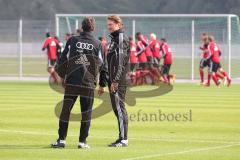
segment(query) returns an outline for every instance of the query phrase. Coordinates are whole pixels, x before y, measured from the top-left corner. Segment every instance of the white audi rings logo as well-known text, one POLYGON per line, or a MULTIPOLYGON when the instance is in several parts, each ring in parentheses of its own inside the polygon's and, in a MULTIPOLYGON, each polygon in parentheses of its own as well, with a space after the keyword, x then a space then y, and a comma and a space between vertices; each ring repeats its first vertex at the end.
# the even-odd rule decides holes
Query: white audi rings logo
POLYGON ((93 45, 91 44, 79 42, 76 44, 76 46, 79 50, 80 49, 93 50, 93 45))

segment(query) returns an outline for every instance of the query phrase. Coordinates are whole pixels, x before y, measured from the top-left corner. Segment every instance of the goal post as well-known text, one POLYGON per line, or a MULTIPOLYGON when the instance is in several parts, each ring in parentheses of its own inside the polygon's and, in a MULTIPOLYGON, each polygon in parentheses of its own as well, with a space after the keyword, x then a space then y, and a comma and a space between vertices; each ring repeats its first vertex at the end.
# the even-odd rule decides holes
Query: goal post
MULTIPOLYGON (((200 52, 199 47, 201 43, 200 40, 200 36, 202 32, 207 32, 215 37, 215 39, 223 53, 222 58, 222 64, 224 69, 234 78, 240 77, 240 71, 232 70, 235 66, 240 66, 240 56, 238 52, 240 49, 240 41, 239 20, 236 15, 226 14, 117 14, 123 18, 126 33, 134 38, 135 32, 141 32, 149 37, 150 33, 155 33, 158 38, 166 38, 172 49, 174 60, 172 70, 180 79, 189 79, 194 80, 199 78, 198 69, 199 71, 200 52)), ((98 37, 102 36, 107 37, 108 33, 106 23, 106 17, 111 14, 56 14, 56 34, 62 41, 65 33, 75 32, 83 18, 87 16, 93 16, 96 20, 96 28, 95 35, 98 37)))

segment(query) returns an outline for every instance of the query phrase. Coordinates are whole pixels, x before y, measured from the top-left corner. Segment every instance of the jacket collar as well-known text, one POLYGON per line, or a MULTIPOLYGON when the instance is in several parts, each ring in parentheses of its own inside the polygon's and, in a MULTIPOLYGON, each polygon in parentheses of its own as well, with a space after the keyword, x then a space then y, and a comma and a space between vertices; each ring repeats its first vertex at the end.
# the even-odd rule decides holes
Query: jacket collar
POLYGON ((91 36, 92 37, 93 36, 93 32, 82 32, 81 31, 80 36, 91 36))
POLYGON ((119 33, 123 33, 124 32, 123 29, 118 29, 120 30, 117 30, 113 32, 109 35, 111 38, 118 37, 119 33))

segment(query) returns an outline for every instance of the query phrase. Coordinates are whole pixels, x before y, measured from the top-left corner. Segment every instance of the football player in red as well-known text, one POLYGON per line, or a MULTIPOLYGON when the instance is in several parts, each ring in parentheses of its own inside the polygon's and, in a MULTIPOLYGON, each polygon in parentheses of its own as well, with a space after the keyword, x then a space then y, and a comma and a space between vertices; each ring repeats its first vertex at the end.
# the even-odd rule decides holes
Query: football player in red
POLYGON ((130 45, 130 68, 131 72, 135 72, 137 63, 138 63, 137 52, 137 47, 135 42, 134 42, 132 37, 129 37, 130 45))
POLYGON ((46 33, 46 39, 42 47, 43 52, 46 48, 47 49, 48 61, 48 66, 47 70, 50 74, 53 77, 54 81, 58 83, 59 82, 58 79, 57 73, 56 73, 54 68, 56 64, 57 56, 57 49, 59 45, 57 40, 53 37, 50 36, 50 33, 46 33))
POLYGON ((137 48, 136 44, 131 36, 129 37, 130 45, 130 69, 131 73, 130 74, 132 84, 135 85, 136 83, 136 78, 137 80, 136 75, 137 77, 136 70, 138 62, 137 53, 137 48))
MULTIPOLYGON (((208 56, 206 59, 207 61, 209 58, 210 62, 210 67, 209 69, 210 75, 213 80, 218 87, 220 83, 218 78, 216 74, 220 67, 220 59, 221 53, 218 47, 214 41, 213 42, 209 36, 208 39, 206 42, 206 44, 208 44, 209 55, 208 56)), ((208 80, 208 82, 204 85, 206 86, 210 86, 210 80, 208 80)))
POLYGON ((145 76, 147 72, 147 59, 146 55, 145 46, 141 40, 139 36, 138 37, 136 33, 136 40, 137 38, 136 46, 137 54, 136 52, 138 64, 138 68, 136 72, 136 84, 139 84, 140 85, 144 83, 145 76))
MULTIPOLYGON (((219 67, 218 72, 215 73, 217 77, 224 80, 224 85, 226 82, 227 86, 229 86, 231 85, 231 79, 228 75, 227 73, 223 68, 221 64, 221 62, 220 63, 219 67)), ((213 36, 209 36, 209 38, 210 44, 212 42, 216 44, 217 47, 217 44, 216 43, 213 36)), ((218 46, 219 52, 220 57, 222 54, 221 50, 220 50, 218 46)), ((221 61, 221 59, 219 60, 221 61)))
POLYGON ((156 34, 152 33, 150 35, 151 40, 150 44, 150 48, 152 52, 154 60, 154 62, 155 66, 156 66, 158 67, 160 63, 160 56, 161 58, 160 51, 160 44, 158 40, 157 39, 156 34))
MULTIPOLYGON (((202 52, 202 57, 200 61, 199 69, 200 77, 201 81, 200 82, 201 85, 204 84, 204 70, 206 67, 210 67, 210 61, 209 59, 205 59, 209 56, 208 44, 207 43, 209 37, 208 33, 202 33, 201 35, 202 47, 201 45, 200 50, 202 50, 203 54, 202 52)), ((211 75, 212 74, 208 73, 208 81, 212 80, 211 79, 211 75)))
POLYGON ((157 39, 156 34, 152 33, 150 35, 151 41, 149 45, 150 50, 151 48, 152 56, 152 60, 153 58, 152 62, 153 64, 151 66, 151 72, 153 73, 156 80, 157 81, 159 81, 160 77, 161 77, 160 74, 159 66, 160 62, 160 44, 158 40, 157 39))
POLYGON ((145 36, 140 32, 139 32, 135 35, 137 35, 137 39, 139 39, 142 43, 144 46, 145 53, 147 58, 147 67, 149 71, 148 74, 149 74, 151 78, 153 83, 154 83, 159 80, 160 76, 159 71, 158 73, 158 69, 154 68, 153 64, 154 64, 153 54, 151 49, 150 47, 150 43, 146 36, 145 36))
POLYGON ((160 57, 164 59, 163 65, 164 64, 162 67, 161 71, 163 72, 161 73, 165 83, 171 84, 170 83, 170 77, 169 73, 172 63, 172 51, 168 44, 167 45, 166 39, 162 38, 160 41, 160 48, 161 54, 162 56, 160 57))
MULTIPOLYGON (((218 78, 216 74, 218 70, 220 67, 220 51, 216 44, 214 42, 210 42, 210 37, 209 39, 209 46, 208 44, 209 53, 210 53, 207 59, 210 59, 210 68, 209 70, 211 74, 210 74, 216 85, 218 86, 221 83, 218 80, 218 78)), ((210 81, 209 79, 206 85, 206 86, 210 86, 210 81)))
POLYGON ((136 35, 138 40, 141 41, 144 47, 146 58, 147 56, 147 60, 149 64, 153 64, 153 55, 151 49, 149 45, 150 45, 149 41, 146 36, 144 36, 141 32, 137 32, 136 35))
POLYGON ((147 69, 147 59, 145 46, 140 37, 138 33, 136 35, 137 43, 136 41, 137 47, 137 55, 139 64, 139 68, 143 69, 143 70, 147 69))

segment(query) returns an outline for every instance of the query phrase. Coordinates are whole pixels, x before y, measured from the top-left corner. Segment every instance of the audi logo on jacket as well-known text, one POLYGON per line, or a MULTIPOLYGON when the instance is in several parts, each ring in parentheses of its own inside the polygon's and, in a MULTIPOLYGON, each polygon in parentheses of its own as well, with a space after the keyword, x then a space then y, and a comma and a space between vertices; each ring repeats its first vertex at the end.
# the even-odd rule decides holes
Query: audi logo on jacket
POLYGON ((64 50, 59 60, 56 70, 61 78, 66 79, 66 85, 75 85, 85 87, 96 88, 97 77, 98 73, 101 73, 101 82, 104 86, 107 82, 107 67, 103 60, 105 59, 103 50, 102 49, 100 41, 95 38, 91 32, 83 32, 78 36, 72 36, 67 42, 64 50))
POLYGON ((110 83, 115 82, 119 83, 119 85, 126 85, 127 79, 126 80, 127 73, 129 69, 129 63, 130 51, 130 47, 129 38, 125 35, 123 30, 121 29, 110 34, 111 41, 109 46, 109 50, 107 56, 107 60, 109 77, 109 81, 110 83))

